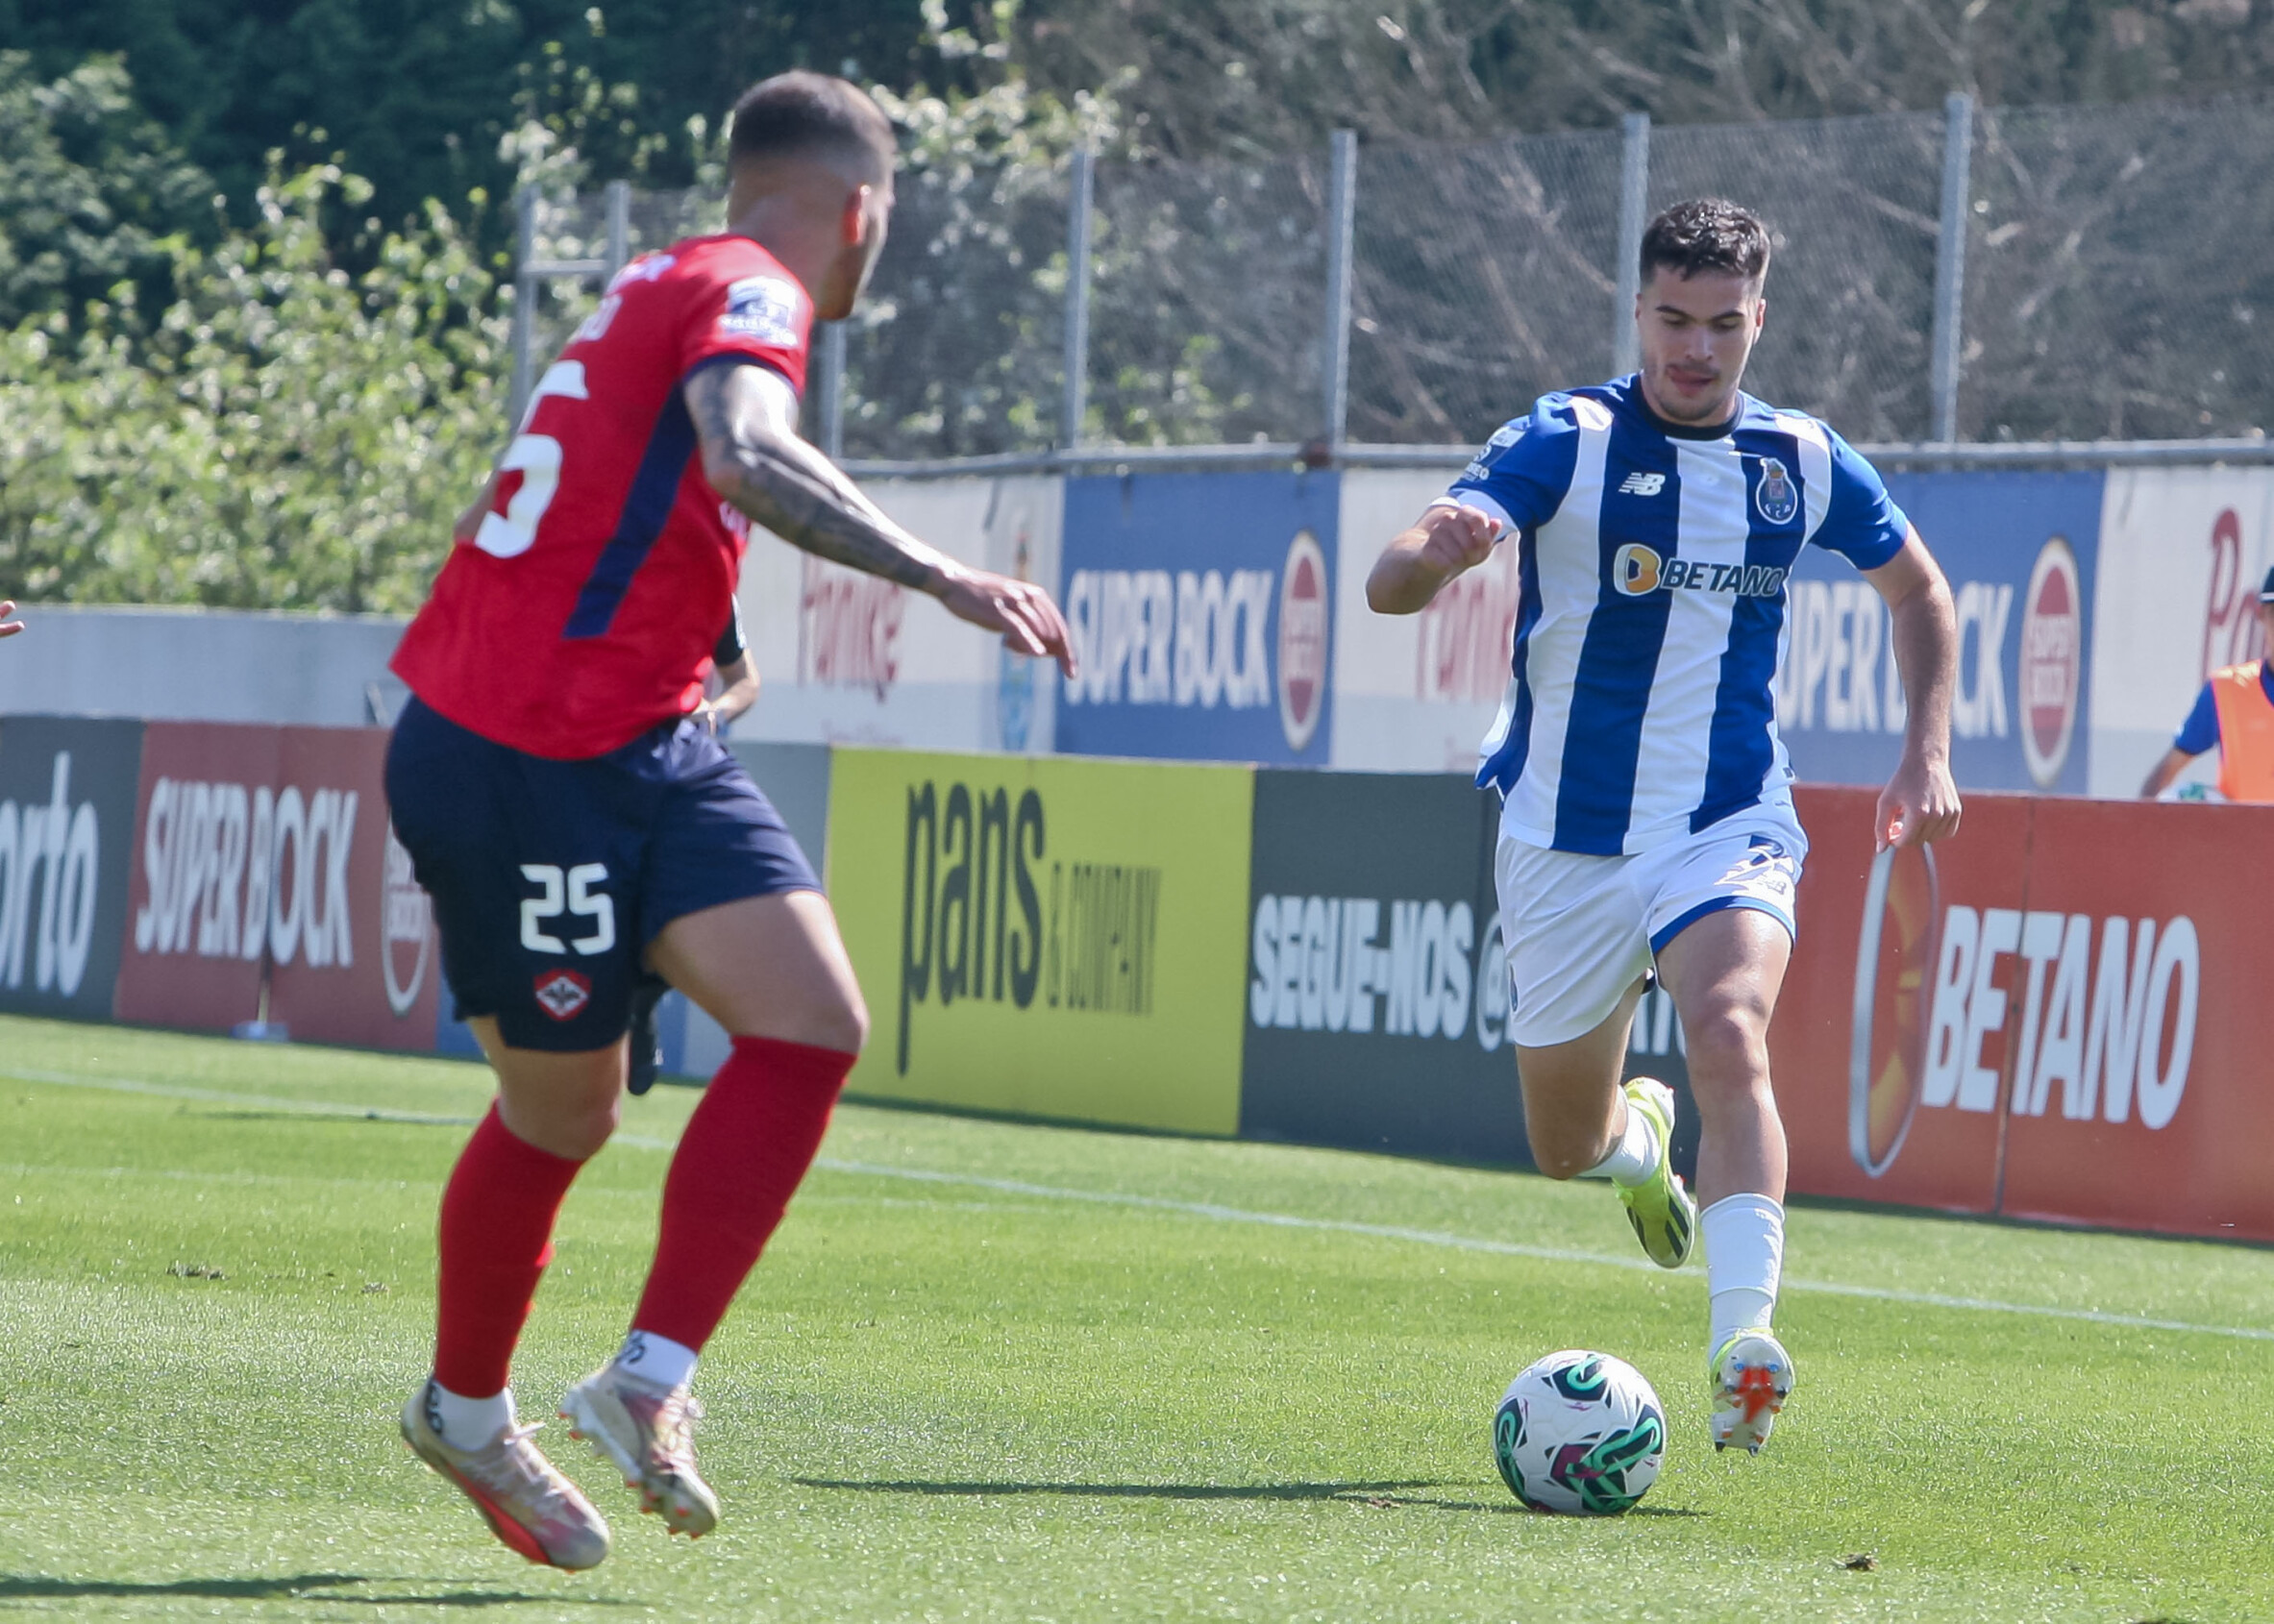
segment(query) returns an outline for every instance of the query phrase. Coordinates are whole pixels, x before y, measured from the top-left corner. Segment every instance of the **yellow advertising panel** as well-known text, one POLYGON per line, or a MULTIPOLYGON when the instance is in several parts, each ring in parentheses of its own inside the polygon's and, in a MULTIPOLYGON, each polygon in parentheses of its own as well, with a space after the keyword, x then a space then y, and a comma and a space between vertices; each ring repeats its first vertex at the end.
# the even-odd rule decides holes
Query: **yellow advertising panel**
POLYGON ((872 1039, 848 1086, 854 1095, 1030 1116, 1229 1136, 1238 1130, 1252 775, 1250 768, 1055 758, 963 756, 839 748, 834 753, 828 849, 830 896, 871 1012, 872 1039))

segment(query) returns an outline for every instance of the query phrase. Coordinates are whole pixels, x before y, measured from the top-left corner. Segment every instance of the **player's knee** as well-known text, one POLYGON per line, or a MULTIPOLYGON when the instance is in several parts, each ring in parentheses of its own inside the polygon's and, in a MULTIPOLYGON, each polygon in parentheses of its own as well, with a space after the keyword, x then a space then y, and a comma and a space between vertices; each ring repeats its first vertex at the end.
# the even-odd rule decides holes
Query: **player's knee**
POLYGON ((1527 1120, 1527 1133, 1533 1164, 1542 1174, 1560 1181, 1579 1177, 1600 1163, 1608 1150, 1606 1124, 1598 1122, 1527 1120))
POLYGON ((1739 1077, 1754 1071, 1766 1072, 1767 1046, 1766 1019, 1759 1011, 1735 1003, 1716 1006, 1683 1021, 1687 1056, 1692 1072, 1706 1071, 1721 1077, 1739 1077))
POLYGON ((1602 1161, 1606 1150, 1597 1143, 1581 1144, 1578 1140, 1547 1138, 1534 1141, 1531 1147, 1534 1162, 1539 1171, 1552 1179, 1563 1181, 1579 1177, 1602 1161))
POLYGON ((864 1048, 869 1035, 870 1021, 864 999, 856 988, 850 988, 822 1015, 826 1035, 815 1040, 820 1046, 856 1054, 864 1048))

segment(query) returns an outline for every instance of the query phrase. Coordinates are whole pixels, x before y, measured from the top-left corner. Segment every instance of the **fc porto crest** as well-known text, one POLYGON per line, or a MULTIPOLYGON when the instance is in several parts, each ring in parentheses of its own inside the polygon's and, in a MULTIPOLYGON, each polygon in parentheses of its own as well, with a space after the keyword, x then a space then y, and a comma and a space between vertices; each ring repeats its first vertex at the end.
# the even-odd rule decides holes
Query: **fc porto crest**
POLYGON ((1797 489, 1782 461, 1772 457, 1764 457, 1761 462, 1761 472, 1754 498, 1759 512, 1767 523, 1779 526, 1790 523, 1798 511, 1799 500, 1797 489))

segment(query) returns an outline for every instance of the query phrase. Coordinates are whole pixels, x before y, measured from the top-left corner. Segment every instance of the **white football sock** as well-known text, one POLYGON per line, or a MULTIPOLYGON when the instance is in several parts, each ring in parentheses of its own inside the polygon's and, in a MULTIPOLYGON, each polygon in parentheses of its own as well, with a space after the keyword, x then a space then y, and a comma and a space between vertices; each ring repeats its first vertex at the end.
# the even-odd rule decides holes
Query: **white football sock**
POLYGON ((1595 1166, 1580 1175, 1585 1178, 1606 1178, 1619 1185, 1632 1186, 1646 1182, 1657 1169, 1661 1154, 1659 1137, 1654 1123, 1645 1114, 1634 1109, 1630 1103, 1626 1106, 1624 1130, 1607 1156, 1595 1166))
POLYGON ((430 1384, 427 1401, 427 1420, 453 1449, 474 1450, 485 1447, 515 1423, 516 1414, 510 1388, 486 1397, 466 1397, 452 1392, 436 1381, 430 1384))
POLYGON ((628 1336, 613 1363, 619 1369, 668 1390, 689 1385, 699 1358, 696 1350, 654 1333, 634 1329, 628 1336))
POLYGON ((1708 1355, 1709 1361, 1730 1336, 1742 1330, 1770 1326, 1781 1274, 1785 1212, 1780 1202, 1761 1193, 1738 1193, 1713 1203, 1699 1215, 1699 1229, 1706 1255, 1711 1322, 1708 1355))

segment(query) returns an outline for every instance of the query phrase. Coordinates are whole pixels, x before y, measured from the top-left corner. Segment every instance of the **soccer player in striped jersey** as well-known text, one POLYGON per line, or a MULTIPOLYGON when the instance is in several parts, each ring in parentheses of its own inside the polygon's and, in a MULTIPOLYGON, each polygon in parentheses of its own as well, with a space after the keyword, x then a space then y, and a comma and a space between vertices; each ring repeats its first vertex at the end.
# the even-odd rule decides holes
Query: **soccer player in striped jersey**
POLYGON ((1714 1443, 1758 1451, 1792 1389, 1794 1364, 1771 1329, 1783 1251, 1786 1144, 1768 1078, 1767 1032, 1795 937, 1793 900, 1808 843, 1794 817, 1772 692, 1793 560, 1811 543, 1846 556, 1888 602, 1909 710, 1901 761, 1876 805, 1878 846, 1912 845, 1954 833, 1962 811, 1947 761, 1957 633, 1950 591, 1938 566, 1869 464, 1822 422, 1744 395, 1739 382, 1765 322, 1768 235, 1756 215, 1721 199, 1678 203, 1651 221, 1641 244, 1640 372, 1608 383, 1550 394, 1498 431, 1460 479, 1382 554, 1367 585, 1375 611, 1413 614, 1503 542, 1520 548, 1520 599, 1509 685, 1477 775, 1504 797, 1495 869, 1514 995, 1511 1021, 1534 1161, 1550 1177, 1605 1177, 1616 1187, 1648 1256, 1676 1268, 1703 1234, 1710 1303, 1708 1363, 1714 1443), (1654 1079, 1619 1081, 1635 1008, 1653 973, 1675 1000, 1702 1128, 1694 1200, 1669 1167, 1673 1095, 1654 1079))

